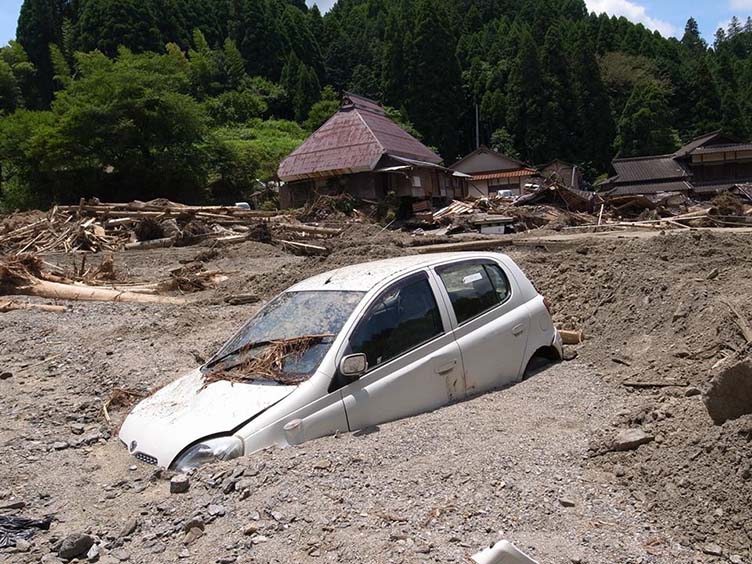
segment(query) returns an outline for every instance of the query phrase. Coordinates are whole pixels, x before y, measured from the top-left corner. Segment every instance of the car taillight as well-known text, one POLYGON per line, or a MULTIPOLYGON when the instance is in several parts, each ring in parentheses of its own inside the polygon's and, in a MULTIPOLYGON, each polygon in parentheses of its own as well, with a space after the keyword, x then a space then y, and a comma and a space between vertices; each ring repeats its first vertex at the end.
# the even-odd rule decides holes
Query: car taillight
POLYGON ((545 297, 543 299, 543 304, 550 315, 552 314, 551 312, 551 308, 549 300, 545 297))

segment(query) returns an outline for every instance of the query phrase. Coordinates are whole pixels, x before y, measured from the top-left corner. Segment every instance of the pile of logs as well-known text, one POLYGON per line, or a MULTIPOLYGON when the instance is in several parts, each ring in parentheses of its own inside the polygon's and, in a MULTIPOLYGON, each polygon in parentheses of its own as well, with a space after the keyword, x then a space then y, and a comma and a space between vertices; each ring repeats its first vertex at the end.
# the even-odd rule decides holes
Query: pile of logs
POLYGON ((260 223, 266 223, 282 244, 309 254, 321 254, 326 248, 299 242, 311 238, 320 239, 338 236, 342 230, 301 223, 292 214, 278 211, 258 211, 230 206, 187 206, 161 199, 148 202, 112 203, 89 202, 83 201, 77 206, 56 206, 42 219, 0 234, 0 255, 6 254, 18 256, 24 253, 36 253, 88 251, 92 252, 143 249, 189 245, 211 240, 221 244, 230 244, 251 239, 260 240, 256 235, 260 223))

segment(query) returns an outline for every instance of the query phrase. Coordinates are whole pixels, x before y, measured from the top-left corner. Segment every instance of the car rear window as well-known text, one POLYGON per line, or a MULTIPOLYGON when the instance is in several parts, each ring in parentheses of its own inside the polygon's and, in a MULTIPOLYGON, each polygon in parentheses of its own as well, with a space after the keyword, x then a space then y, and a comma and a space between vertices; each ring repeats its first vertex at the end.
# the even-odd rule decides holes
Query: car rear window
POLYGON ((493 263, 467 262, 438 267, 436 269, 446 289, 453 307, 457 320, 461 324, 483 313, 504 302, 509 298, 511 291, 507 276, 499 266, 493 263))

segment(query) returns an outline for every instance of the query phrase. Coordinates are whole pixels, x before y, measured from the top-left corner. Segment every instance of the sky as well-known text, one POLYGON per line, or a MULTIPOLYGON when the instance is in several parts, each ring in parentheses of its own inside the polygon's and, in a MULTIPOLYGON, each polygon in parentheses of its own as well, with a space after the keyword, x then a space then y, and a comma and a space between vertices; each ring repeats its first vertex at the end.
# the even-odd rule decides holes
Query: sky
MULTIPOLYGON (((585 0, 589 10, 599 12, 605 12, 611 15, 624 16, 633 21, 641 23, 650 29, 657 30, 665 36, 672 35, 681 37, 687 18, 693 17, 698 21, 702 34, 708 42, 712 43, 714 32, 719 27, 726 27, 732 16, 736 15, 743 21, 752 14, 752 0, 585 0)), ((0 46, 15 38, 15 29, 19 11, 23 0, 0 0, 0 46)), ((316 3, 324 13, 336 0, 306 0, 309 5, 316 3)))

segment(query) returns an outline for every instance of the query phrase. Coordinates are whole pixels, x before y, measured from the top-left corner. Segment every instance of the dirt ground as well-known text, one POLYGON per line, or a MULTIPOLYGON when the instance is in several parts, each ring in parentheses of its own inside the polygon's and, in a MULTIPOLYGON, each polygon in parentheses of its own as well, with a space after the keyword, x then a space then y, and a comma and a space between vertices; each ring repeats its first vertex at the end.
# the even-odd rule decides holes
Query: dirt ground
MULTIPOLYGON (((201 468, 191 478, 187 494, 169 494, 169 474, 133 459, 117 439, 117 430, 129 408, 113 403, 108 424, 101 406, 119 389, 143 394, 173 380, 216 350, 260 305, 228 305, 226 296, 252 293, 264 300, 300 279, 341 265, 410 253, 415 237, 356 224, 335 241, 329 257, 297 257, 270 245, 248 242, 207 254, 202 246, 116 253, 114 265, 121 281, 153 281, 202 253, 206 268, 224 272, 230 278, 216 289, 191 294, 188 306, 74 303, 62 314, 18 310, 0 315, 0 453, 0 506, 2 515, 53 516, 52 527, 17 549, 0 550, 0 562, 57 562, 55 546, 68 535, 85 532, 97 540, 99 562, 463 562, 480 549, 505 537, 543 563, 636 563, 752 562, 752 414, 715 425, 702 401, 710 381, 750 354, 731 307, 752 319, 752 234, 691 231, 640 238, 581 238, 504 247, 552 303, 559 327, 583 329, 588 340, 567 350, 578 357, 550 367, 523 383, 403 421, 201 468), (614 436, 626 429, 642 429, 652 440, 636 449, 614 452, 614 436), (186 535, 186 524, 201 522, 202 536, 186 535)), ((50 255, 44 260, 67 268, 70 255, 50 255)))

